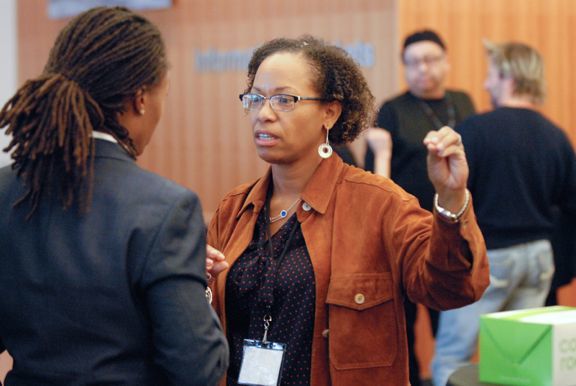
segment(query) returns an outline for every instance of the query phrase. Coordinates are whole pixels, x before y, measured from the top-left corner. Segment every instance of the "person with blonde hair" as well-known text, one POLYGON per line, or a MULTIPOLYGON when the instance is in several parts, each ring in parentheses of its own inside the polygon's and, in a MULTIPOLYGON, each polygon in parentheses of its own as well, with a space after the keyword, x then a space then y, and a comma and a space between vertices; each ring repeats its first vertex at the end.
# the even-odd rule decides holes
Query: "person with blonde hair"
POLYGON ((485 87, 490 94, 494 107, 493 111, 471 117, 456 128, 461 134, 470 168, 469 189, 475 197, 474 207, 487 245, 490 264, 491 285, 478 302, 458 309, 441 312, 440 323, 432 367, 435 386, 445 386, 451 373, 458 368, 467 364, 475 351, 481 314, 493 312, 543 306, 551 284, 554 271, 553 255, 550 240, 554 225, 556 207, 576 217, 576 160, 574 151, 565 133, 536 110, 538 105, 543 102, 545 92, 543 60, 534 48, 522 43, 510 43, 496 44, 485 41, 489 64, 485 87))

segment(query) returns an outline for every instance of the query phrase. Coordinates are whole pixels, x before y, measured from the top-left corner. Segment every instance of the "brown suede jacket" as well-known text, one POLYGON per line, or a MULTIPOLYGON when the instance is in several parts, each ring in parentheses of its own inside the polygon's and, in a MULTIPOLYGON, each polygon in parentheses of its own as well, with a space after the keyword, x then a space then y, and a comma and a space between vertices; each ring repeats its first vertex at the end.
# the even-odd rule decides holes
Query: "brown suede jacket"
MULTIPOLYGON (((489 269, 484 242, 471 205, 458 224, 452 224, 420 208, 418 201, 390 180, 344 164, 340 158, 334 156, 322 162, 300 196, 311 208, 300 205, 297 214, 315 273, 316 299, 311 368, 311 386, 408 385, 408 360, 403 299, 406 295, 413 301, 440 310, 461 307, 479 299, 489 283, 489 269)), ((269 172, 255 183, 240 185, 223 199, 209 226, 208 242, 224 253, 231 266, 251 242, 258 214, 265 203, 267 188, 271 176, 269 172)), ((218 276, 214 287, 214 305, 226 329, 225 291, 226 271, 218 276)))

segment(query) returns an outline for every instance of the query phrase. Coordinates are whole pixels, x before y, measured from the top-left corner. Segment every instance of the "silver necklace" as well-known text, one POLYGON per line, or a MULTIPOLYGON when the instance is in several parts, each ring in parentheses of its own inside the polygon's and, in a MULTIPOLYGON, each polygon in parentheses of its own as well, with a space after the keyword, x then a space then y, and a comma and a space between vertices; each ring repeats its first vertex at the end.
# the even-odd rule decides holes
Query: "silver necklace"
POLYGON ((296 204, 300 202, 302 200, 299 198, 291 204, 287 209, 282 209, 278 215, 277 216, 269 217, 269 223, 273 223, 282 219, 286 218, 288 214, 293 208, 296 204))

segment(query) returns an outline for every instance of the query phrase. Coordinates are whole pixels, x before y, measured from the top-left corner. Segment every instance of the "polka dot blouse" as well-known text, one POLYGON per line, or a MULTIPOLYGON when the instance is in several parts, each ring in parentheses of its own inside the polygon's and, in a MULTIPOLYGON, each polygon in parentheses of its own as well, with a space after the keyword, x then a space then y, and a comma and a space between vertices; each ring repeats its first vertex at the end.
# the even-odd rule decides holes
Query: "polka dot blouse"
POLYGON ((312 266, 299 223, 295 214, 272 236, 273 261, 270 257, 270 245, 267 238, 265 215, 262 210, 256 225, 252 242, 231 268, 226 283, 226 310, 231 359, 228 374, 228 385, 236 385, 242 359, 243 339, 253 339, 262 340, 264 332, 263 319, 268 310, 267 304, 272 303, 271 310, 272 319, 268 333, 268 341, 287 344, 282 371, 280 386, 293 385, 304 386, 310 384, 311 353, 315 303, 315 280, 312 266), (285 247, 293 227, 296 227, 288 248, 274 276, 274 266, 285 247))

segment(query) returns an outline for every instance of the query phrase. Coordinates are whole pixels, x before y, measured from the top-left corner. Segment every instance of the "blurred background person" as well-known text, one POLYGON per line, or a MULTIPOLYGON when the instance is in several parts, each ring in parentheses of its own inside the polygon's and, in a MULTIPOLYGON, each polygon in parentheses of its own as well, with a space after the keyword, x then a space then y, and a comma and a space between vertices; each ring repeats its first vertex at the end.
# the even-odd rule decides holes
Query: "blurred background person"
POLYGON ((482 236, 476 225, 466 184, 468 170, 460 138, 450 127, 430 132, 420 145, 428 151, 429 177, 438 193, 434 215, 420 207, 417 200, 388 179, 344 164, 340 158, 332 155, 332 146, 350 142, 370 123, 373 97, 359 68, 343 50, 309 37, 297 39, 278 39, 267 42, 254 52, 248 68, 248 86, 240 98, 252 125, 252 135, 259 157, 271 166, 261 179, 237 187, 223 199, 209 227, 208 243, 224 253, 208 255, 214 260, 210 274, 217 277, 214 285, 214 304, 226 329, 231 349, 231 363, 227 376, 227 385, 242 383, 245 368, 243 350, 251 344, 267 341, 286 345, 280 376, 284 385, 409 385, 403 298, 407 297, 435 308, 446 309, 468 304, 479 297, 489 281, 482 236))
MULTIPOLYGON (((368 144, 365 157, 365 169, 380 174, 388 169, 386 165, 390 164, 389 175, 392 180, 408 192, 416 196, 423 208, 432 211, 434 188, 427 176, 426 162, 427 150, 420 145, 427 133, 445 126, 452 128, 475 112, 471 99, 465 92, 446 89, 446 78, 450 68, 445 44, 438 34, 431 30, 421 30, 408 35, 404 41, 401 55, 405 76, 409 89, 403 93, 385 102, 378 111, 375 128, 368 133, 366 139, 368 144), (386 134, 383 130, 389 131, 392 143, 386 143, 386 134)), ((406 318, 410 359, 410 379, 413 386, 420 386, 420 368, 415 351, 415 324, 417 316, 417 305, 406 298, 406 318)), ((438 314, 436 310, 429 309, 432 332, 436 332, 438 321, 438 314)))
POLYGON ((375 154, 373 166, 371 171, 375 174, 390 178, 391 171, 392 143, 392 139, 389 131, 378 127, 371 127, 363 133, 371 151, 375 154))
POLYGON ((334 153, 335 153, 347 164, 354 166, 358 166, 358 164, 353 153, 349 147, 345 144, 337 146, 333 146, 334 153))
POLYGON ((555 269, 550 289, 545 304, 546 306, 559 305, 558 296, 558 292, 561 287, 569 285, 576 276, 576 217, 567 212, 563 211, 556 207, 555 210, 555 218, 554 229, 551 234, 550 240, 552 245, 555 269))
POLYGON ((0 111, 0 124, 13 137, 10 146, 14 166, 0 169, 0 310, 0 352, 8 350, 15 362, 5 381, 6 385, 84 385, 89 384, 156 385, 214 385, 225 371, 228 360, 227 344, 216 317, 205 297, 205 231, 200 203, 196 195, 184 188, 138 167, 135 160, 145 149, 162 115, 169 83, 165 47, 159 30, 146 19, 124 8, 95 8, 74 18, 58 35, 42 74, 26 82, 0 111))
POLYGON ((502 311, 543 306, 550 287, 554 271, 553 254, 550 241, 556 218, 556 206, 574 218, 576 214, 576 160, 574 151, 565 133, 536 110, 544 98, 544 71, 542 59, 538 52, 530 46, 520 43, 495 44, 485 41, 489 63, 485 85, 495 109, 490 112, 471 117, 458 126, 457 130, 462 136, 470 168, 469 188, 475 198, 474 206, 478 214, 478 220, 486 241, 490 263, 491 284, 485 294, 478 302, 462 308, 441 313, 432 368, 434 385, 444 386, 453 371, 469 362, 475 351, 481 314, 502 311))

